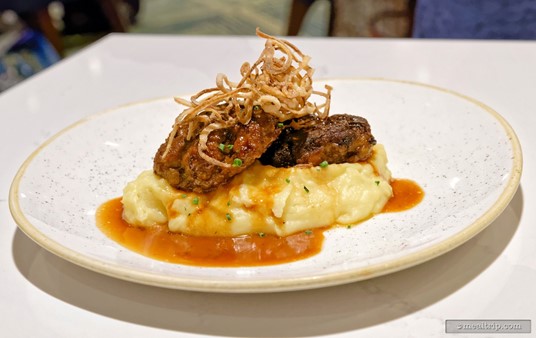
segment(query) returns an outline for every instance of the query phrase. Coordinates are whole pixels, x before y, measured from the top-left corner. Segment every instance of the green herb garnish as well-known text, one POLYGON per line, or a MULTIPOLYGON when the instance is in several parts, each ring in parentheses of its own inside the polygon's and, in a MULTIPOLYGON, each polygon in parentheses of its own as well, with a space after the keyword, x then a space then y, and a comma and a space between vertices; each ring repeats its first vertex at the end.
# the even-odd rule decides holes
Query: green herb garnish
POLYGON ((290 179, 288 178, 285 179, 286 183, 290 183, 290 179))
POLYGON ((280 122, 277 124, 278 129, 279 128, 283 128, 284 127, 284 123, 280 122))
POLYGON ((232 218, 230 214, 229 213, 225 213, 227 214, 225 215, 227 220, 230 221, 231 221, 232 218))
POLYGON ((375 181, 375 183, 378 187, 380 183, 380 181, 375 181))
POLYGON ((199 203, 199 199, 198 197, 194 197, 192 201, 192 202, 194 205, 198 205, 199 203))
POLYGON ((232 166, 234 167, 238 167, 242 166, 242 162, 243 163, 241 159, 237 158, 236 157, 233 161, 232 166))
POLYGON ((311 191, 305 186, 303 187, 306 192, 307 193, 308 193, 311 191))
POLYGON ((306 230, 303 232, 307 235, 311 235, 313 233, 312 230, 306 230))
POLYGON ((258 235, 260 237, 265 237, 265 233, 263 232, 259 232, 258 235))
POLYGON ((226 153, 228 153, 231 149, 232 151, 233 146, 232 144, 228 144, 228 145, 221 143, 220 143, 218 147, 219 148, 221 152, 226 153))
POLYGON ((319 164, 319 165, 321 168, 325 168, 328 167, 329 163, 326 161, 324 161, 319 164))

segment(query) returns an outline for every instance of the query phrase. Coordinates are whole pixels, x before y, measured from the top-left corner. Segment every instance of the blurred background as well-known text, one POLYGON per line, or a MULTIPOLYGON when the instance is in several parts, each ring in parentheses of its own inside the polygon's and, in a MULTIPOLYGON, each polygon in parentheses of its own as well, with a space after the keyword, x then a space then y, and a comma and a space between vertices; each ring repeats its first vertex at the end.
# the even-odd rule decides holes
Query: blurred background
POLYGON ((256 26, 269 34, 283 36, 322 36, 368 38, 442 38, 465 39, 536 39, 536 0, 54 0, 0 0, 0 92, 7 89, 112 32, 147 34, 230 35, 254 35, 256 26))

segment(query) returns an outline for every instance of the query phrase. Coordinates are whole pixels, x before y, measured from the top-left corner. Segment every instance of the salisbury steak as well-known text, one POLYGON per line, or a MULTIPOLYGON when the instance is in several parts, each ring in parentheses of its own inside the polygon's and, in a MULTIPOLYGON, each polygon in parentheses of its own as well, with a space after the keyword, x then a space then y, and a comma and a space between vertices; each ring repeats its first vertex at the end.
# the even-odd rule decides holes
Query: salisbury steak
POLYGON ((289 167, 302 164, 318 165, 324 161, 331 163, 353 163, 366 160, 371 156, 372 148, 376 143, 367 120, 358 116, 343 114, 329 116, 324 120, 317 119, 302 129, 286 128, 262 157, 261 162, 266 165, 271 165, 277 167, 289 167))
POLYGON ((249 123, 245 124, 238 123, 228 128, 216 130, 210 133, 208 137, 206 154, 216 160, 228 164, 226 167, 212 164, 202 158, 198 151, 199 139, 199 131, 188 140, 188 134, 189 122, 182 122, 178 127, 168 152, 165 151, 168 140, 160 146, 155 156, 153 169, 156 174, 166 179, 173 187, 187 191, 192 191, 200 193, 211 191, 222 185, 227 183, 236 175, 244 170, 259 158, 279 135, 282 129, 278 127, 278 118, 260 111, 254 113, 249 123))

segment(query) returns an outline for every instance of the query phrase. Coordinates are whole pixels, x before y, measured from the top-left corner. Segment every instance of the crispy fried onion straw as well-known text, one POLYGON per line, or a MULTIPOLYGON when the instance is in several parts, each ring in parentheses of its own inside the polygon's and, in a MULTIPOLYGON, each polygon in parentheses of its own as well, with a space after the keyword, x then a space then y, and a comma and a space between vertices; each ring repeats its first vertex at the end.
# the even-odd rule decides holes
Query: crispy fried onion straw
POLYGON ((331 93, 332 87, 325 85, 326 92, 316 91, 312 89, 312 77, 315 70, 309 66, 310 58, 289 42, 269 35, 262 32, 257 28, 256 32, 257 36, 266 39, 265 47, 257 61, 252 65, 246 62, 242 66, 240 70, 242 78, 238 83, 231 82, 224 73, 217 75, 215 88, 204 89, 187 100, 178 97, 174 98, 176 102, 187 107, 176 119, 172 131, 169 135, 163 157, 170 151, 171 145, 181 123, 189 123, 188 128, 187 141, 199 135, 198 151, 201 157, 211 164, 228 168, 230 164, 219 161, 211 157, 206 153, 208 136, 215 130, 228 128, 239 123, 246 124, 250 121, 254 111, 262 112, 275 116, 281 122, 306 116, 324 119, 329 113, 331 93), (307 100, 313 94, 324 97, 325 101, 321 104, 312 103, 307 100))

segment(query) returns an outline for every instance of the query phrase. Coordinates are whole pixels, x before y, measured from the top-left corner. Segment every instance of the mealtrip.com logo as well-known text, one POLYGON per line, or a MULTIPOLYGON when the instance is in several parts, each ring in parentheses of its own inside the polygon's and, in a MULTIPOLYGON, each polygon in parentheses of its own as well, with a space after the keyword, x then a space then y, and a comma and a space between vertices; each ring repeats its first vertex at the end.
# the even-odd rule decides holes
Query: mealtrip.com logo
POLYGON ((446 320, 445 325, 445 332, 448 333, 531 333, 531 320, 446 320))

